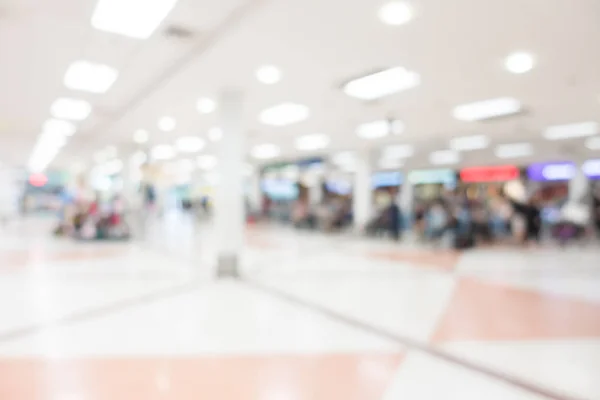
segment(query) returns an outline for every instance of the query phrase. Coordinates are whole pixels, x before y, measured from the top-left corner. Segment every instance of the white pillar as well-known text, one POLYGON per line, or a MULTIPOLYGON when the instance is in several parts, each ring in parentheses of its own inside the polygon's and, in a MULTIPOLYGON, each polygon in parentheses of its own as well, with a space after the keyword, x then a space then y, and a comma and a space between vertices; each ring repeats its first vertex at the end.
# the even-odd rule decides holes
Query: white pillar
POLYGON ((587 203, 590 192, 590 186, 589 181, 584 171, 586 167, 585 163, 576 163, 576 165, 573 178, 569 182, 569 202, 587 203))
POLYGON ((361 231, 365 228, 372 216, 373 200, 373 191, 371 183, 372 170, 371 161, 371 156, 369 151, 357 153, 353 195, 353 204, 354 226, 356 230, 361 231))
POLYGON ((220 124, 223 130, 223 137, 219 143, 219 161, 217 170, 219 171, 219 184, 216 189, 216 200, 214 206, 218 257, 217 276, 237 276, 240 256, 242 248, 245 223, 243 181, 245 138, 242 123, 242 107, 243 97, 240 91, 234 90, 226 90, 221 93, 219 104, 220 114, 220 124))
POLYGON ((253 212, 260 213, 262 208, 262 191, 260 185, 260 171, 255 169, 248 178, 248 198, 251 208, 253 212))
POLYGON ((407 228, 406 225, 404 224, 409 224, 408 229, 412 223, 413 219, 414 190, 414 184, 405 176, 401 186, 399 195, 397 201, 397 203, 400 208, 403 219, 402 223, 403 228, 407 228))

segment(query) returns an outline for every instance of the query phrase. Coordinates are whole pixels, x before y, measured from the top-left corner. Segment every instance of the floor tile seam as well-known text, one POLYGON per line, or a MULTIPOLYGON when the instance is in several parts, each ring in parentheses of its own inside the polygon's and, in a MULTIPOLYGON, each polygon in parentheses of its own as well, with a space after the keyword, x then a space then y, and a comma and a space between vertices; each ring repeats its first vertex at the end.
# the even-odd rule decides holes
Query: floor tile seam
POLYGON ((254 280, 243 279, 240 281, 258 291, 269 295, 280 300, 314 312, 328 318, 352 327, 399 344, 405 347, 407 351, 416 351, 465 369, 485 376, 489 378, 551 400, 584 400, 584 399, 556 392, 514 376, 503 373, 495 369, 470 361, 434 347, 430 344, 421 342, 395 333, 330 309, 326 307, 278 289, 263 284, 254 280))
POLYGON ((183 284, 176 285, 149 292, 138 296, 134 296, 127 298, 104 304, 100 306, 81 310, 41 322, 28 325, 0 332, 0 345, 19 339, 37 334, 46 330, 70 325, 107 316, 121 312, 127 309, 144 306, 153 303, 169 299, 198 289, 204 284, 208 284, 213 281, 205 278, 197 278, 190 280, 183 284))

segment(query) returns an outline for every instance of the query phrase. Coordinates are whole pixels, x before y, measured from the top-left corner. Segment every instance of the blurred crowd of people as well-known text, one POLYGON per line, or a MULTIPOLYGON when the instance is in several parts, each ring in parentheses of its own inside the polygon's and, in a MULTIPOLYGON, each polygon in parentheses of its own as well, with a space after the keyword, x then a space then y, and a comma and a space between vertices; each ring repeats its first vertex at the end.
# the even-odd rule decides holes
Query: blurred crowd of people
MULTIPOLYGON (((565 198, 550 200, 544 198, 540 192, 535 192, 525 200, 516 200, 507 194, 504 189, 490 191, 484 198, 470 199, 463 193, 448 191, 434 199, 426 201, 416 201, 411 209, 403 209, 390 197, 387 201, 377 205, 375 214, 364 228, 365 234, 372 236, 387 236, 399 241, 405 232, 412 231, 419 241, 438 245, 444 240, 448 240, 450 246, 457 248, 467 248, 479 245, 498 243, 538 244, 544 238, 551 238, 562 244, 588 236, 594 230, 600 236, 600 194, 597 190, 592 197, 593 205, 570 202, 565 198)), ((332 196, 326 198, 319 204, 311 205, 307 199, 299 199, 291 205, 290 220, 298 228, 318 229, 329 232, 353 226, 352 200, 347 197, 332 196)), ((274 203, 269 205, 267 213, 276 214, 278 206, 285 207, 274 203)))

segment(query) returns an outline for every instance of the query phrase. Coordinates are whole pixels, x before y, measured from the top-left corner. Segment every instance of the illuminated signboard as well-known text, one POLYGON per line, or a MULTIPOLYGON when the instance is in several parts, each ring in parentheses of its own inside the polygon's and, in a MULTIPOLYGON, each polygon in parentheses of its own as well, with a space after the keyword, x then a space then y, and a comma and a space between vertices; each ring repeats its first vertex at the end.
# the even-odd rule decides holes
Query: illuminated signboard
POLYGON ((374 188, 399 186, 402 182, 402 173, 393 171, 395 172, 377 172, 372 175, 371 183, 374 188))
POLYGON ((447 169, 434 169, 430 170, 418 170, 410 172, 408 176, 408 180, 413 184, 433 184, 437 183, 450 184, 455 183, 456 179, 456 174, 453 170, 447 169))
POLYGON ((576 175, 577 168, 573 162, 556 162, 554 163, 536 163, 529 166, 527 170, 528 178, 533 181, 567 181, 571 179, 576 175))
POLYGON ((501 182, 519 179, 520 173, 518 167, 511 165, 501 165, 503 166, 479 167, 466 168, 460 171, 460 177, 463 182, 501 182))

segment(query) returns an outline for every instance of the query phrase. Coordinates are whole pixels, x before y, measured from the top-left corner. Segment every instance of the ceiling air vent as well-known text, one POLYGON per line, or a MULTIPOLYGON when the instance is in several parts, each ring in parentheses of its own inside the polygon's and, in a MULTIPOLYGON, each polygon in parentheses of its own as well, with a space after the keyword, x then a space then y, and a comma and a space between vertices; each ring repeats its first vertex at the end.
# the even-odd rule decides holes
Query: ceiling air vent
POLYGON ((175 25, 170 25, 165 29, 164 34, 167 38, 180 39, 180 40, 193 38, 194 34, 193 31, 181 26, 175 25))

